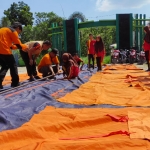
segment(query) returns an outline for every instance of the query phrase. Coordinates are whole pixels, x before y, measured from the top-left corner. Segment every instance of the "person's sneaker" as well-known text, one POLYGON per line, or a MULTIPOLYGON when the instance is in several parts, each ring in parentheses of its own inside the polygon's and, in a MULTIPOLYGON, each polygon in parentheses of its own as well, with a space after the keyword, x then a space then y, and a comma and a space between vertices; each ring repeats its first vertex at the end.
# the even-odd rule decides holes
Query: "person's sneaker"
POLYGON ((13 85, 15 84, 11 84, 11 87, 15 87, 20 86, 20 83, 17 84, 13 85))
POLYGON ((34 76, 35 79, 42 79, 38 76, 34 76))
POLYGON ((49 76, 48 79, 54 79, 56 77, 54 76, 49 76))
POLYGON ((31 82, 36 80, 32 77, 30 77, 29 80, 31 82))

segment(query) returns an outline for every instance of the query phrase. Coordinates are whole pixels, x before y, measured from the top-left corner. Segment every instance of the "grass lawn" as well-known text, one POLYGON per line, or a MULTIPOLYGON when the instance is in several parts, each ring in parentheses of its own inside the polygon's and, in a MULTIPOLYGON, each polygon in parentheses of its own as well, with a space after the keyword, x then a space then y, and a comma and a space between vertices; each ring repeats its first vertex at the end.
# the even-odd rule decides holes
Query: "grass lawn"
MULTIPOLYGON (((105 56, 103 63, 104 64, 109 64, 110 62, 110 56, 105 56)), ((88 62, 88 58, 86 57, 81 57, 85 64, 89 63, 88 62)))

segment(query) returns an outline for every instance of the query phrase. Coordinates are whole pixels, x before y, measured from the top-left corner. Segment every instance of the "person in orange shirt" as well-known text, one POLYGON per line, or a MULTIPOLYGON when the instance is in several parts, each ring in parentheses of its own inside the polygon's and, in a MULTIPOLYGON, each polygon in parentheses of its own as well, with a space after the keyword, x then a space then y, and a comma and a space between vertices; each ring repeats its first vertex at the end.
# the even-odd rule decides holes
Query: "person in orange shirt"
POLYGON ((17 44, 15 45, 19 48, 23 48, 20 46, 23 45, 20 41, 19 36, 18 36, 22 31, 22 24, 18 22, 16 22, 9 27, 4 27, 0 29, 0 67, 1 65, 0 74, 0 89, 2 89, 3 88, 2 83, 5 77, 8 70, 9 68, 12 80, 11 87, 15 87, 19 85, 19 79, 17 66, 13 55, 12 54, 10 47, 13 45, 11 44, 17 44))
POLYGON ((43 78, 44 77, 52 75, 53 76, 52 79, 55 75, 56 74, 60 72, 59 66, 59 62, 58 57, 57 58, 59 52, 58 51, 58 50, 54 48, 55 49, 50 50, 52 51, 50 52, 42 57, 42 58, 38 66, 38 72, 42 73, 43 78))
POLYGON ((92 34, 89 34, 89 40, 87 42, 87 46, 88 60, 88 67, 90 70, 90 66, 91 60, 92 58, 92 66, 94 70, 94 46, 96 41, 94 40, 96 39, 94 39, 92 34))

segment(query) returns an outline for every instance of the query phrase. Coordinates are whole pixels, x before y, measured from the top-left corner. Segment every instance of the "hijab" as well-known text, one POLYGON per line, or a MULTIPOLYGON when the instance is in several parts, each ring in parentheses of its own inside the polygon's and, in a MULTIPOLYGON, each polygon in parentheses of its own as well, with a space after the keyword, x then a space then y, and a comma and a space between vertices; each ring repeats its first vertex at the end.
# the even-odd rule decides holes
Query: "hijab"
POLYGON ((96 40, 95 45, 95 49, 96 53, 97 53, 104 50, 104 44, 102 38, 99 36, 96 37, 99 38, 99 41, 96 40))
POLYGON ((75 66, 79 66, 78 65, 76 61, 72 56, 70 53, 65 53, 62 55, 62 59, 66 61, 64 62, 63 62, 65 67, 67 67, 71 64, 70 63, 75 66))

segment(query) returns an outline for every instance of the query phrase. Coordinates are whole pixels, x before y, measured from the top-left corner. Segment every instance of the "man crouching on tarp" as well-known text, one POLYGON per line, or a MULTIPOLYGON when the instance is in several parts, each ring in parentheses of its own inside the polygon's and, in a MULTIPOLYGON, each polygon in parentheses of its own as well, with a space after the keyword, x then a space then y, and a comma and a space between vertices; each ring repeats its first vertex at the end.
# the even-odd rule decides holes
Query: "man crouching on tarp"
POLYGON ((62 56, 63 63, 62 67, 63 73, 65 78, 70 79, 77 77, 78 77, 79 71, 79 67, 77 63, 74 59, 71 54, 67 53, 64 53, 62 56))
POLYGON ((51 49, 53 50, 47 54, 43 56, 38 66, 38 71, 43 74, 42 75, 43 77, 52 76, 48 78, 50 78, 50 79, 54 78, 54 77, 57 73, 58 75, 60 71, 59 66, 59 62, 58 57, 57 57, 59 53, 57 49, 53 48, 55 49, 51 49))

